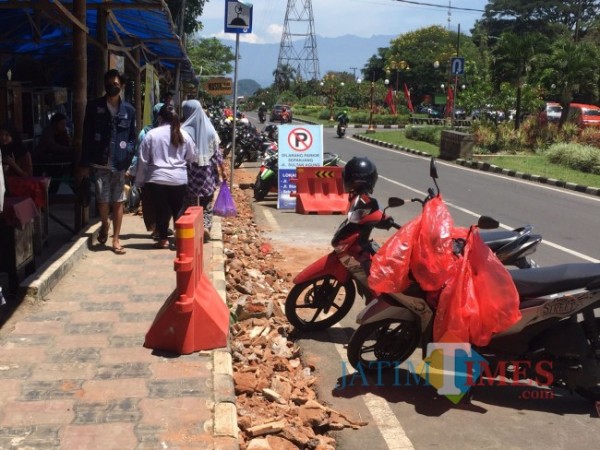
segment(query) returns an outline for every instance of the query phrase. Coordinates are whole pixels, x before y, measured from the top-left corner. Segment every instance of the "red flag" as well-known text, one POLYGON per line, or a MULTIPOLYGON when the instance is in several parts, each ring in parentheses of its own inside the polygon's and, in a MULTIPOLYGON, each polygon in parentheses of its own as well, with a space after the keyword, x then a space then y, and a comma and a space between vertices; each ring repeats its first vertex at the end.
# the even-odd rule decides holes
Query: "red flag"
POLYGON ((448 89, 447 94, 446 113, 449 117, 450 116, 452 115, 454 100, 454 95, 453 90, 451 86, 449 86, 448 89))
POLYGON ((406 83, 404 83, 404 96, 407 103, 407 106, 410 112, 414 112, 414 109, 411 100, 410 93, 407 87, 406 83))
POLYGON ((392 114, 396 114, 396 108, 394 103, 393 92, 391 86, 388 88, 388 92, 385 98, 384 102, 390 109, 392 113, 392 114))

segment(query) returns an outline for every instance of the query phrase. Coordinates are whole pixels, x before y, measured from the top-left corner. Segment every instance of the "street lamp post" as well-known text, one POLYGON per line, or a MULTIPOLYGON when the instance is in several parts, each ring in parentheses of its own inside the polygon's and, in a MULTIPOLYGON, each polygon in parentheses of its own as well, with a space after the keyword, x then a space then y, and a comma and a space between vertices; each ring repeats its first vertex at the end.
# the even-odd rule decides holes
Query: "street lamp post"
POLYGON ((389 62, 389 66, 385 68, 388 77, 393 69, 395 72, 395 96, 394 100, 395 110, 398 111, 398 103, 399 81, 399 71, 409 70, 410 68, 407 62, 403 60, 397 62, 393 60, 389 62))
MULTIPOLYGON (((334 98, 337 92, 338 87, 333 81, 335 77, 332 73, 331 75, 326 75, 323 81, 320 82, 320 85, 328 99, 328 103, 330 116, 329 120, 332 121, 334 120, 333 114, 334 98)), ((340 82, 339 86, 342 87, 344 86, 344 82, 340 82)))
POLYGON ((369 121, 369 125, 367 130, 366 131, 367 134, 375 133, 375 130, 373 124, 373 120, 374 98, 374 91, 375 85, 374 80, 371 81, 370 92, 370 106, 369 121))

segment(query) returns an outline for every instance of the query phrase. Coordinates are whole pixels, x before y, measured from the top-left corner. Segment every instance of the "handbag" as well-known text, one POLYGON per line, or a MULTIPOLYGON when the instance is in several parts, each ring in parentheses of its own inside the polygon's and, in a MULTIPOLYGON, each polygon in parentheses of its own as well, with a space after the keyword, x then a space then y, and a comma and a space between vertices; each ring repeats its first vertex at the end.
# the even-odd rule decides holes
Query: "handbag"
POLYGON ((220 186, 219 192, 217 197, 213 206, 213 214, 218 216, 225 217, 233 217, 237 215, 237 210, 232 196, 230 190, 226 181, 223 181, 220 186))
POLYGON ((126 193, 125 209, 129 212, 136 212, 140 206, 141 200, 141 194, 138 187, 136 186, 134 182, 130 181, 125 184, 124 189, 126 193))

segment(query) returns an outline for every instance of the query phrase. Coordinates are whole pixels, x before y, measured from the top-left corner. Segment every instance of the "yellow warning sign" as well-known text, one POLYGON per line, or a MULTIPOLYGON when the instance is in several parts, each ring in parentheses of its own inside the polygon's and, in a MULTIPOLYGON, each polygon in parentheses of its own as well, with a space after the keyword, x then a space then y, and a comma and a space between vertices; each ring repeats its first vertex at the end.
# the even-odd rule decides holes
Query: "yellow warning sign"
POLYGON ((318 178, 330 178, 334 177, 334 172, 332 171, 316 171, 315 176, 318 178))

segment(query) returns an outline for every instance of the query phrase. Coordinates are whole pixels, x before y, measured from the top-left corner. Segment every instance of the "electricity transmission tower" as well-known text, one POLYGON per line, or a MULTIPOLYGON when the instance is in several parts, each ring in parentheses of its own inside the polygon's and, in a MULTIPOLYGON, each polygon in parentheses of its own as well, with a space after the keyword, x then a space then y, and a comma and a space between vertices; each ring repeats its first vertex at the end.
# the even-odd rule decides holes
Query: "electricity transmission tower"
POLYGON ((289 69, 295 70, 297 76, 304 80, 320 79, 319 64, 317 53, 317 47, 312 6, 311 0, 288 0, 277 65, 277 71, 289 69))

